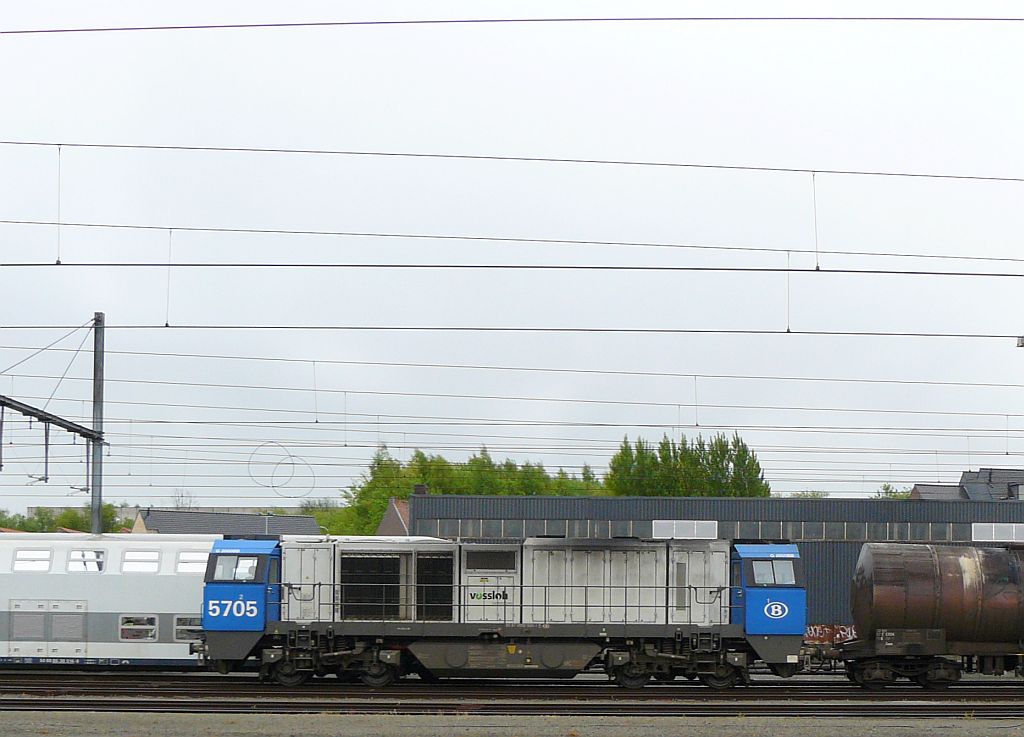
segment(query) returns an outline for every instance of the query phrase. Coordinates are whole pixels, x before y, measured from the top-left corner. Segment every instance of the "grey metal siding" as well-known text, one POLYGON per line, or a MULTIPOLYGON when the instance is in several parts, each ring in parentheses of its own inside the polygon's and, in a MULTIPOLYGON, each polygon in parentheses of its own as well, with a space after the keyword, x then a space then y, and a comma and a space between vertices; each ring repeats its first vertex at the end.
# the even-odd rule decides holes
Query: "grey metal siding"
POLYGON ((676 519, 705 519, 755 521, 886 522, 921 523, 1024 522, 1024 504, 1016 502, 979 502, 924 500, 856 500, 748 499, 700 497, 678 498, 650 497, 489 497, 434 495, 417 495, 410 498, 411 519, 629 520, 676 519))
POLYGON ((862 543, 852 542, 810 541, 798 543, 804 566, 807 589, 808 609, 808 624, 852 624, 850 609, 850 593, 851 581, 862 543))

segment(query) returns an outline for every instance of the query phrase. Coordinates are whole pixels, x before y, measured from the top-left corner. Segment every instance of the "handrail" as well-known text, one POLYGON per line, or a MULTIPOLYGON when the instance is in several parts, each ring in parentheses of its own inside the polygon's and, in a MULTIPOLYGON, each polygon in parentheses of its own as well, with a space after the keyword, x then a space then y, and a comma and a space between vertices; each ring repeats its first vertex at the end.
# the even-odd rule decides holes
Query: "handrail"
POLYGON ((447 621, 471 623, 529 624, 567 622, 597 622, 620 623, 665 622, 672 624, 725 624, 734 619, 734 613, 743 609, 742 599, 735 603, 732 593, 741 589, 737 586, 691 586, 555 584, 540 584, 384 583, 368 581, 364 582, 280 584, 282 616, 305 621, 447 621), (430 593, 439 593, 436 601, 430 593))

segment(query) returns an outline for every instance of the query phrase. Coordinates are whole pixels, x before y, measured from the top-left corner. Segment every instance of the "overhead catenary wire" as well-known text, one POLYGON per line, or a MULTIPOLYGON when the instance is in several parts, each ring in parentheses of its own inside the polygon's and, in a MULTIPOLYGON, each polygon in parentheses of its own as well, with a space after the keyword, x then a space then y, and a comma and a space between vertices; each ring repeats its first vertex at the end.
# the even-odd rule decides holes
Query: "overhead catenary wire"
MULTIPOLYGON (((388 270, 515 271, 574 271, 736 273, 849 275, 999 278, 1024 278, 1024 273, 1001 272, 953 271, 913 269, 907 270, 872 268, 813 268, 786 266, 666 265, 591 264, 439 263, 337 262, 180 262, 176 263, 136 262, 65 262, 59 265, 63 269, 81 268, 130 269, 158 268, 163 269, 305 269, 388 270)), ((0 262, 0 268, 56 268, 57 264, 46 262, 0 262)))
MULTIPOLYGON (((168 325, 139 323, 135 324, 106 324, 107 330, 156 331, 246 331, 369 332, 416 332, 581 334, 689 335, 796 336, 821 337, 869 337, 894 338, 1015 340, 1019 335, 1013 333, 993 333, 851 330, 723 328, 610 327, 554 326, 434 325, 298 324, 262 324, 258 323, 210 324, 201 323, 168 325)), ((0 330, 67 330, 67 325, 29 324, 0 324, 0 330)))
MULTIPOLYGON (((878 379, 849 377, 794 375, 738 374, 695 372, 676 372, 645 370, 624 370, 593 368, 522 366, 491 364, 470 364, 394 361, 372 361, 366 360, 244 355, 240 354, 214 354, 164 351, 106 350, 106 354, 147 357, 293 363, 308 364, 315 361, 321 364, 406 368, 418 368, 508 372, 529 372, 602 375, 632 377, 697 378, 701 379, 785 381, 804 382, 847 383, 936 386, 953 387, 1024 388, 1024 383, 979 382, 917 379, 878 379)), ((0 345, 0 349, 19 350, 37 350, 29 346, 0 345)), ((51 348, 54 352, 74 350, 63 348, 51 348)))
POLYGON ((1002 182, 1024 182, 1024 177, 941 173, 846 169, 825 167, 791 167, 760 165, 743 165, 627 159, 539 156, 514 155, 338 149, 208 145, 82 142, 27 140, 0 140, 0 145, 56 147, 87 149, 134 150, 274 154, 425 159, 563 164, 720 170, 775 173, 792 173, 855 176, 894 177, 1002 182))
MULTIPOLYGON (((105 377, 107 383, 167 386, 190 388, 238 389, 314 394, 344 394, 409 398, 476 400, 507 402, 524 402, 656 407, 665 408, 737 409, 763 411, 779 411, 959 416, 1015 418, 1024 417, 1024 413, 1003 411, 892 409, 887 408, 751 404, 729 404, 710 402, 693 403, 666 401, 501 395, 350 389, 336 389, 321 387, 297 387, 208 382, 194 382, 148 379, 124 379, 105 377)), ((239 405, 186 404, 175 402, 174 407, 260 412, 279 412, 283 414, 310 414, 308 409, 239 405)), ((142 406, 171 406, 166 402, 149 402, 111 399, 111 403, 142 406)), ((59 378, 46 374, 13 374, 14 378, 45 379, 59 378)), ((321 414, 338 416, 352 414, 347 412, 320 410, 314 408, 314 416, 321 414)), ((91 377, 68 377, 68 381, 91 382, 91 377)), ((66 398, 71 402, 85 402, 80 398, 66 398)))
MULTIPOLYGON (((874 257, 951 261, 971 261, 1024 263, 1024 258, 960 254, 933 254, 908 252, 841 250, 822 250, 790 246, 780 248, 740 245, 724 245, 655 241, 615 240, 596 240, 542 237, 520 237, 489 235, 356 231, 321 229, 301 229, 164 225, 99 222, 61 222, 47 220, 11 219, 0 219, 0 224, 95 229, 156 231, 178 231, 187 233, 267 235, 286 235, 320 237, 399 239, 448 241, 459 242, 475 241, 505 244, 591 246, 661 249, 668 249, 814 255, 817 260, 822 255, 874 257)), ((30 263, 29 265, 53 265, 30 263)))

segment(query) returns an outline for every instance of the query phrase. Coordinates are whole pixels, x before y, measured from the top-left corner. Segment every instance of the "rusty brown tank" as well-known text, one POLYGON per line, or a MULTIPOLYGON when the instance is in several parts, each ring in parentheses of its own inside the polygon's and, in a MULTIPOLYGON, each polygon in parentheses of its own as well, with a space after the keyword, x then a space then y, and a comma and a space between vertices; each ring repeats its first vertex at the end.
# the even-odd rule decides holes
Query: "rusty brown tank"
POLYGON ((889 543, 868 543, 862 547, 852 585, 851 598, 855 623, 859 638, 871 640, 878 629, 944 629, 947 641, 994 643, 998 642, 1017 643, 1024 639, 1024 583, 1022 579, 1024 551, 995 548, 889 543))

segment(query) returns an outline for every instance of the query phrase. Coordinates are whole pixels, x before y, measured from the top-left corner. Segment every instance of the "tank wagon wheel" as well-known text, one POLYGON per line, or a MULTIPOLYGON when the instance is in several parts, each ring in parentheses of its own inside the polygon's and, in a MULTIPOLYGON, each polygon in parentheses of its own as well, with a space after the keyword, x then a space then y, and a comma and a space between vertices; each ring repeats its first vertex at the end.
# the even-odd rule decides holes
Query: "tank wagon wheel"
POLYGON ((651 678, 650 672, 642 666, 636 663, 627 663, 620 666, 616 667, 613 673, 613 679, 616 685, 628 689, 640 689, 647 685, 651 678))
POLYGON ((911 678, 912 681, 923 688, 933 691, 940 691, 948 689, 951 685, 952 681, 945 679, 937 679, 933 680, 928 678, 926 674, 919 674, 911 678))
POLYGON ((698 674, 699 680, 706 686, 715 690, 725 690, 734 687, 740 682, 741 678, 737 669, 730 665, 719 665, 713 673, 704 673, 698 674))
POLYGON ((287 687, 295 687, 305 684, 312 676, 311 672, 298 670, 293 663, 286 662, 276 664, 272 671, 272 676, 279 685, 287 687))
POLYGON ((394 667, 388 664, 377 661, 368 664, 359 677, 362 682, 368 686, 376 688, 381 688, 393 684, 397 679, 397 673, 394 667))
POLYGON ((337 677, 340 683, 357 683, 360 679, 360 674, 358 671, 344 667, 340 667, 337 672, 337 677))

